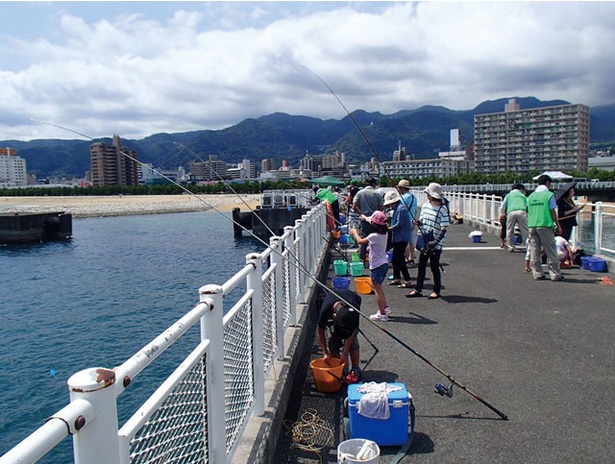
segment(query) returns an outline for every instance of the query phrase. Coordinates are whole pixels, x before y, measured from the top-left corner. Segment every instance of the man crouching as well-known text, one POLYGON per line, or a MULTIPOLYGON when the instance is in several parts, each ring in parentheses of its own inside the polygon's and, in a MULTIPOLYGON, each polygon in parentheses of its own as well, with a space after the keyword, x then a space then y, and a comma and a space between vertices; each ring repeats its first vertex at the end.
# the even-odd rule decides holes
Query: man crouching
POLYGON ((357 338, 359 328, 361 297, 355 292, 345 289, 336 289, 327 294, 321 306, 317 330, 320 346, 324 356, 325 363, 330 364, 331 358, 340 358, 346 364, 349 354, 352 367, 349 373, 345 378, 347 384, 359 382, 361 375, 359 345, 357 338), (332 329, 327 346, 326 333, 327 328, 332 329))

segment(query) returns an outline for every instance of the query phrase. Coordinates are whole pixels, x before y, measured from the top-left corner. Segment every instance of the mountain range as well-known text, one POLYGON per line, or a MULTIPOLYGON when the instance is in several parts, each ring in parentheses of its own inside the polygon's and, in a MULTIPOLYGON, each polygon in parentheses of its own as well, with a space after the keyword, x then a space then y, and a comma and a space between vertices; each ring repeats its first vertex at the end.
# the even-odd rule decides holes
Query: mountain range
MULTIPOLYGON (((194 154, 174 142, 178 142, 188 147, 204 160, 213 155, 229 163, 240 163, 246 158, 258 163, 264 158, 273 158, 278 167, 284 159, 291 166, 297 166, 300 159, 308 152, 314 155, 337 150, 346 154, 347 163, 358 164, 375 157, 367 139, 382 161, 391 160, 393 151, 400 145, 415 159, 434 158, 438 152, 449 150, 450 129, 460 128, 462 144, 473 139, 474 114, 502 112, 509 98, 482 102, 472 110, 457 111, 440 106, 424 106, 414 110, 404 110, 388 115, 377 112, 355 111, 340 120, 330 119, 326 120, 305 116, 276 113, 244 120, 233 126, 220 130, 205 130, 177 133, 159 133, 137 140, 121 139, 125 147, 137 150, 139 160, 162 169, 177 169, 180 165, 189 171, 189 164, 199 160, 194 154), (355 122, 361 129, 365 137, 358 131, 355 122)), ((0 142, 0 146, 16 148, 19 156, 26 159, 28 173, 36 175, 38 179, 49 178, 81 178, 89 168, 89 150, 92 140, 39 139, 30 141, 6 140, 0 142)), ((615 144, 615 104, 590 107, 590 140, 594 149, 615 144)), ((514 97, 523 109, 570 104, 563 100, 542 101, 534 97, 514 97)), ((111 144, 111 135, 100 140, 111 144)))

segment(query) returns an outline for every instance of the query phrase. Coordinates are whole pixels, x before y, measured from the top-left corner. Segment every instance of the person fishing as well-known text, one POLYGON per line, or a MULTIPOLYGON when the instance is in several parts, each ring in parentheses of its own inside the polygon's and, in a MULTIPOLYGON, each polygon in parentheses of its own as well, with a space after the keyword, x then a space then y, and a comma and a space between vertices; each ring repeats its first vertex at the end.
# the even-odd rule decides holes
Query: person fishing
POLYGON ((450 223, 448 205, 442 195, 441 186, 437 183, 430 183, 424 190, 428 200, 421 208, 420 217, 414 222, 419 228, 419 238, 423 243, 416 246, 421 252, 419 258, 417 278, 415 288, 405 296, 409 298, 423 297, 422 293, 426 272, 427 263, 429 262, 433 280, 433 287, 428 299, 436 299, 441 297, 441 282, 440 259, 443 248, 446 231, 450 223))
POLYGON ((412 239, 411 219, 405 206, 401 202, 402 198, 396 190, 387 192, 385 196, 384 203, 385 208, 392 208, 392 214, 390 228, 392 250, 393 279, 388 282, 388 285, 395 285, 401 288, 410 288, 411 284, 410 276, 406 262, 406 253, 407 245, 412 239))
POLYGON ((340 358, 344 364, 350 356, 351 369, 344 379, 347 384, 357 383, 361 379, 360 358, 360 349, 357 337, 359 331, 361 298, 357 293, 347 289, 336 289, 336 292, 328 292, 321 305, 318 322, 317 333, 320 346, 326 364, 331 364, 331 358, 340 358), (326 332, 329 327, 332 331, 327 343, 326 332))
MULTIPOLYGON (((353 208, 356 213, 363 217, 360 224, 361 224, 362 237, 367 237, 371 232, 371 224, 365 219, 372 215, 375 211, 382 211, 383 207, 383 196, 376 190, 378 183, 375 178, 371 178, 367 181, 367 185, 355 195, 353 203, 353 208)), ((363 242, 359 250, 359 257, 364 263, 366 259, 367 242, 363 242)))
POLYGON ((369 246, 369 265, 372 284, 375 294, 378 309, 375 313, 369 316, 371 320, 382 321, 380 322, 388 321, 391 313, 391 309, 387 302, 383 287, 383 283, 386 277, 388 270, 388 259, 386 251, 388 235, 387 215, 382 211, 376 211, 369 217, 361 216, 361 219, 369 223, 371 227, 371 231, 367 237, 361 237, 355 228, 350 230, 353 237, 359 245, 369 246))

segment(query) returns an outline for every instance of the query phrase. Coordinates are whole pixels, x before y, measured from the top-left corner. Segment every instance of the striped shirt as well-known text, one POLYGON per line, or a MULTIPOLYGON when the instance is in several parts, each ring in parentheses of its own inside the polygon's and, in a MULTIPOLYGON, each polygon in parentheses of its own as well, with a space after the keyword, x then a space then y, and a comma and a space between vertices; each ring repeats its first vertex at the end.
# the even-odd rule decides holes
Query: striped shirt
MULTIPOLYGON (((441 228, 450 226, 448 206, 444 205, 440 205, 434 206, 428 202, 421 207, 420 218, 421 226, 418 231, 418 234, 426 234, 432 230, 435 234, 440 231, 441 228)), ((442 249, 446 238, 442 238, 435 248, 438 249, 442 249)))

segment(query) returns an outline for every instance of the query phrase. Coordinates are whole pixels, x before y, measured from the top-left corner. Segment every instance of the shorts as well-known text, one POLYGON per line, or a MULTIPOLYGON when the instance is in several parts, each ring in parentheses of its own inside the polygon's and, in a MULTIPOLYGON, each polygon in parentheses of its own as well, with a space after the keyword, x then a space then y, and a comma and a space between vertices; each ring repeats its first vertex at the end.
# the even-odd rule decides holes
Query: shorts
POLYGON ((386 277, 388 271, 388 267, 389 267, 388 263, 386 263, 374 269, 371 269, 370 271, 372 282, 372 283, 377 284, 382 284, 384 281, 386 277))
MULTIPOLYGON (((344 345, 344 339, 340 334, 335 331, 331 334, 328 345, 330 353, 337 354, 339 356, 342 348, 344 345)), ((358 336, 357 336, 358 328, 355 332, 355 336, 350 348, 351 352, 359 349, 358 336)))

